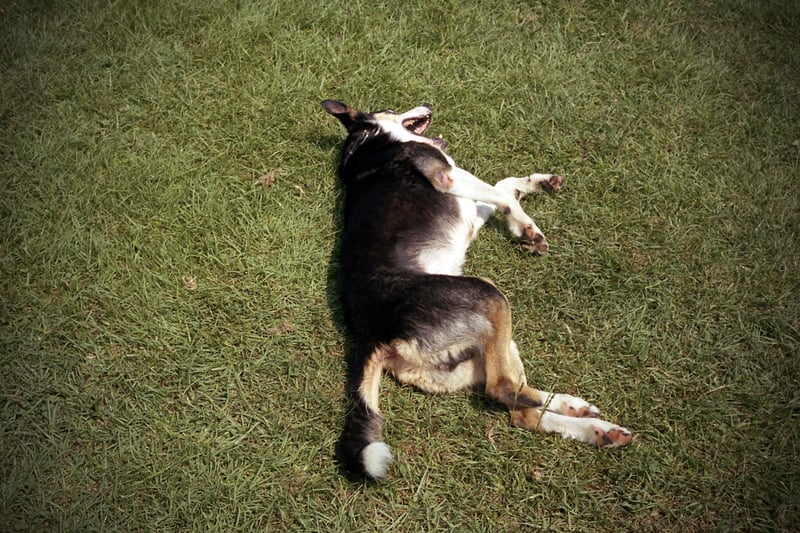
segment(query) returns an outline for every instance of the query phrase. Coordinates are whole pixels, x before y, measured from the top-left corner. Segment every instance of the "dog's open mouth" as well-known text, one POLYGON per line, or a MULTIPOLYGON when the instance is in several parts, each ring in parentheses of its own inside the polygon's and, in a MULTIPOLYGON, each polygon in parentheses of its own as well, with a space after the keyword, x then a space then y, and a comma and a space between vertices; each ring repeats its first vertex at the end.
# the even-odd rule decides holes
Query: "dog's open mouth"
POLYGON ((429 112, 418 116, 414 116, 403 120, 402 125, 411 132, 417 135, 422 135, 431 123, 431 113, 429 112))
MULTIPOLYGON (((404 128, 413 134, 422 136, 431 123, 432 113, 428 106, 420 106, 405 113, 402 118, 401 122, 404 128)), ((441 137, 428 137, 433 144, 442 150, 447 149, 448 143, 441 137)))

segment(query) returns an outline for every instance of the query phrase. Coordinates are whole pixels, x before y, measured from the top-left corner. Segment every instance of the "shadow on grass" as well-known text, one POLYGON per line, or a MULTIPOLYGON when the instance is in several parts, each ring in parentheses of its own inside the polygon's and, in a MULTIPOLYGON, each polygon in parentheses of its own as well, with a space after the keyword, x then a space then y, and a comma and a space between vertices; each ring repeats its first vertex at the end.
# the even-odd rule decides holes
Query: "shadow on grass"
MULTIPOLYGON (((327 135, 322 135, 318 137, 309 139, 310 143, 324 151, 332 152, 335 150, 335 157, 330 158, 333 168, 338 168, 341 149, 343 145, 343 140, 341 136, 327 135)), ((338 191, 342 191, 341 185, 339 184, 337 175, 337 183, 338 191)))
MULTIPOLYGON (((335 153, 330 162, 332 167, 336 169, 335 192, 335 201, 332 214, 336 229, 334 233, 335 238, 328 261, 328 267, 326 283, 326 301, 332 317, 333 322, 342 341, 345 355, 345 374, 346 384, 342 400, 343 414, 351 407, 350 392, 357 373, 353 366, 353 345, 352 338, 348 329, 340 301, 339 259, 341 248, 341 238, 344 219, 344 207, 345 195, 344 188, 338 176, 338 170, 341 158, 342 137, 322 136, 312 140, 312 143, 322 149, 335 153)), ((369 481, 365 476, 352 473, 345 468, 334 450, 334 455, 339 473, 350 482, 356 483, 369 481)), ((342 426, 344 422, 344 416, 341 416, 342 426)))

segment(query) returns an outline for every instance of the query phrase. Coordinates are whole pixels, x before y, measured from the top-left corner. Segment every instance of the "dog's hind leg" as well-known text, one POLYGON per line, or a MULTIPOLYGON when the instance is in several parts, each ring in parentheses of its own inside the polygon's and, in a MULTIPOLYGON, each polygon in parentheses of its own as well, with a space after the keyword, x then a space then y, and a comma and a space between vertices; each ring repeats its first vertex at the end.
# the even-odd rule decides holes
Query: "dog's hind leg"
POLYGON ((631 433, 624 428, 598 418, 600 410, 581 399, 563 394, 550 394, 527 386, 523 365, 515 344, 511 339, 511 317, 507 302, 504 298, 495 301, 488 316, 493 326, 493 335, 486 344, 485 353, 487 395, 505 404, 510 410, 513 424, 532 431, 560 434, 565 437, 600 446, 623 446, 631 442, 631 433))
POLYGON ((383 420, 379 411, 378 402, 380 383, 387 348, 380 346, 372 348, 356 347, 353 356, 353 375, 350 380, 349 393, 351 404, 347 414, 343 431, 337 445, 336 453, 337 459, 343 467, 351 472, 364 475, 377 480, 385 477, 389 466, 393 460, 389 447, 381 441, 381 431, 383 420))
POLYGON ((548 433, 557 433, 567 438, 602 447, 617 447, 624 446, 630 443, 633 435, 626 429, 622 427, 598 418, 588 417, 574 417, 532 408, 519 408, 511 411, 513 424, 526 430, 548 433))

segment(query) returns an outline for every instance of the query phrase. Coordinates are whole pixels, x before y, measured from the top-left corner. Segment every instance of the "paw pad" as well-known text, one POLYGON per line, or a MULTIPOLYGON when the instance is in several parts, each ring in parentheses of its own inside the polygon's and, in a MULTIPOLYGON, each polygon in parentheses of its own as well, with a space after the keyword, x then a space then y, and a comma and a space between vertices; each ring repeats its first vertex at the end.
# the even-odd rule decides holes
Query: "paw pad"
POLYGON ((549 190, 556 191, 560 190, 563 186, 564 180, 561 176, 555 175, 550 177, 546 183, 549 190))
POLYGON ((632 434, 624 428, 620 427, 615 427, 606 431, 599 428, 594 429, 595 442, 598 446, 605 447, 616 447, 625 446, 631 442, 632 438, 632 434))
POLYGON ((549 247, 545 238, 542 234, 537 232, 530 226, 524 228, 523 232, 520 238, 522 248, 530 252, 543 254, 548 252, 549 247))
POLYGON ((570 406, 568 407, 569 415, 570 416, 582 418, 599 418, 599 412, 595 409, 593 411, 592 407, 587 405, 576 409, 575 407, 570 406))

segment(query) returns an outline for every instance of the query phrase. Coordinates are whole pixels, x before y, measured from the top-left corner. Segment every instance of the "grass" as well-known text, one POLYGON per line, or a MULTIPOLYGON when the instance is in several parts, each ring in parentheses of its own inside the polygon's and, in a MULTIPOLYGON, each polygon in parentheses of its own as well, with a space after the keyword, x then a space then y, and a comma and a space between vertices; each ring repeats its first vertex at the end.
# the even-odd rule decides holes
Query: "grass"
POLYGON ((796 50, 800 11, 794 3, 650 1, 629 5, 610 2, 270 2, 234 1, 156 2, 38 0, 6 3, 0 10, 0 211, 3 223, 0 244, 0 529, 84 531, 180 530, 475 531, 559 530, 790 531, 800 524, 798 356, 800 352, 800 66, 796 50), (549 238, 552 254, 535 259, 518 250, 497 220, 471 248, 469 271, 492 278, 510 297, 529 381, 543 388, 583 395, 637 435, 625 450, 600 450, 511 428, 504 412, 479 393, 429 397, 385 378, 381 404, 387 418, 385 437, 398 457, 388 481, 377 485, 348 482, 332 459, 344 411, 344 339, 331 286, 341 195, 333 174, 342 131, 317 102, 334 97, 363 108, 407 108, 430 101, 437 113, 433 130, 449 139, 454 159, 488 181, 532 171, 557 171, 568 178, 563 192, 524 203, 549 238))

